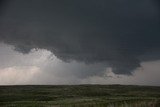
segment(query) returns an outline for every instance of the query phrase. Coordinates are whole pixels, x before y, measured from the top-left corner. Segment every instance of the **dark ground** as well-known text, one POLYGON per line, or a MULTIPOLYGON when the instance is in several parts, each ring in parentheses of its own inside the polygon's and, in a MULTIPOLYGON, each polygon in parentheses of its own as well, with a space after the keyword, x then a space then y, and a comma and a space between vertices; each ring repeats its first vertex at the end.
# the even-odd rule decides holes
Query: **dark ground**
MULTIPOLYGON (((132 103, 136 103, 136 105, 140 105, 143 103, 147 104, 142 106, 145 107, 160 107, 160 87, 152 86, 145 86, 113 85, 22 85, 16 86, 0 86, 0 107, 58 107, 62 106, 65 107, 106 107, 110 105, 110 104, 114 104, 114 107, 121 107, 122 103, 126 103, 130 104, 132 103)), ((136 106, 139 107, 143 107, 141 106, 136 106)))

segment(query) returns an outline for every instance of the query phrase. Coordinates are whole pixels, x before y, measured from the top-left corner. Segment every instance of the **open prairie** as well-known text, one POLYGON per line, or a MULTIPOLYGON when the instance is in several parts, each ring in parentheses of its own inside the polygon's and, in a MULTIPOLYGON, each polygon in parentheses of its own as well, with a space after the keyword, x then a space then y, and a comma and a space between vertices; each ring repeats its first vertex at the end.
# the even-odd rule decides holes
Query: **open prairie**
POLYGON ((146 86, 142 86, 112 85, 32 85, 20 85, 18 86, 0 86, 0 107, 160 107, 160 87, 146 86))

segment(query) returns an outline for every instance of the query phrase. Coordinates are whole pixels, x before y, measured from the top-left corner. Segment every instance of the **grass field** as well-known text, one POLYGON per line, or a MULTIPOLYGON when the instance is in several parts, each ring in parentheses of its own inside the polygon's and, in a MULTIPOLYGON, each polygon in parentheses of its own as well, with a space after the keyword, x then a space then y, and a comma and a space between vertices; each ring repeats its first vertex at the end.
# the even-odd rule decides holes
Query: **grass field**
POLYGON ((160 87, 144 86, 134 86, 112 85, 62 85, 58 86, 52 85, 47 85, 43 86, 39 85, 36 86, 28 85, 23 86, 19 85, 21 86, 0 86, 0 107, 160 107, 160 87))

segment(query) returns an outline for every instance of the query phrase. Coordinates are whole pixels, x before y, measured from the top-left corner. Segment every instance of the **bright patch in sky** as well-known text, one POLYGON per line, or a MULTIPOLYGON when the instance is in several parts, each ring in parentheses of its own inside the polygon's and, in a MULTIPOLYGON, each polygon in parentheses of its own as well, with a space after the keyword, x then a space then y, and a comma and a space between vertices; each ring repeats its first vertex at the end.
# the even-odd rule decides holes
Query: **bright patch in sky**
POLYGON ((159 77, 160 73, 159 71, 160 67, 160 61, 154 61, 141 63, 141 68, 137 69, 133 75, 134 76, 118 75, 117 75, 112 72, 112 68, 108 67, 105 68, 105 71, 99 71, 100 73, 99 75, 95 74, 94 70, 103 70, 97 67, 101 66, 97 64, 85 64, 81 62, 72 61, 70 62, 64 62, 60 60, 50 52, 46 50, 38 50, 34 49, 28 54, 24 54, 14 51, 12 46, 3 44, 0 45, 0 50, 4 50, 0 52, 0 61, 1 59, 0 66, 0 85, 25 84, 129 84, 150 85, 160 85, 159 77))

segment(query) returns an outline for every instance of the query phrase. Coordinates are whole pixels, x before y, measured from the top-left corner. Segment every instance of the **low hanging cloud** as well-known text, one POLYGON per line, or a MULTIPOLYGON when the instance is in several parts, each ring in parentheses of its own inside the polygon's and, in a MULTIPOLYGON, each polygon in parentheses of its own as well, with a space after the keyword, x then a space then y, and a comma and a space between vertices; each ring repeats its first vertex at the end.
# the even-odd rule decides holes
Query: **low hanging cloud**
POLYGON ((20 0, 13 0, 9 1, 5 1, 5 3, 1 2, 2 7, 0 13, 0 41, 14 46, 15 50, 25 54, 29 53, 33 49, 45 49, 50 51, 58 58, 66 62, 75 60, 76 61, 84 62, 87 64, 102 63, 100 64, 112 67, 112 71, 116 74, 123 74, 130 75, 136 68, 140 67, 140 63, 143 61, 152 60, 156 60, 160 59, 159 53, 160 45, 160 5, 158 0, 141 0, 137 1, 131 0, 114 0, 110 1, 104 0, 79 0, 68 0, 70 1, 62 0, 26 0, 28 1, 20 0))
POLYGON ((4 44, 0 44, 0 83, 1 85, 10 84, 77 84, 81 83, 81 79, 82 80, 92 76, 101 76, 103 77, 105 70, 106 65, 100 64, 92 64, 86 65, 85 63, 73 61, 69 63, 63 62, 65 61, 60 60, 49 51, 42 49, 37 49, 39 50, 32 49, 30 53, 26 54, 23 54, 13 50, 13 46, 4 44))
POLYGON ((71 61, 73 62, 67 63, 66 63, 58 59, 50 52, 46 50, 42 49, 38 49, 36 52, 33 48, 29 54, 23 54, 13 50, 13 46, 2 44, 0 44, 0 85, 11 85, 32 84, 41 84, 39 85, 46 84, 79 84, 118 84, 149 85, 160 85, 159 74, 160 76, 159 68, 160 70, 160 60, 156 61, 145 62, 141 63, 142 68, 135 70, 133 76, 119 75, 117 75, 112 72, 112 68, 108 67, 105 71, 100 71, 104 69, 105 65, 97 64, 98 63, 88 65, 81 62, 71 61))

